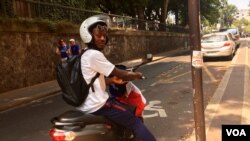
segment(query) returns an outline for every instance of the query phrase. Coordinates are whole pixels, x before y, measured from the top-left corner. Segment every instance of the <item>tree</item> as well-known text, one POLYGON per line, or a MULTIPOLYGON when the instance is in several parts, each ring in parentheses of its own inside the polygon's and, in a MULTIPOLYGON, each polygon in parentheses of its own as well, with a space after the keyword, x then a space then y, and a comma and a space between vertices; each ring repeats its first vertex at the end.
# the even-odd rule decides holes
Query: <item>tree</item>
POLYGON ((239 20, 235 20, 233 23, 233 27, 234 26, 240 29, 241 32, 250 32, 249 28, 250 26, 250 20, 248 20, 244 18, 243 18, 239 20))
POLYGON ((209 24, 213 24, 218 23, 219 17, 218 19, 219 15, 220 17, 219 10, 222 6, 222 5, 219 0, 201 0, 200 8, 201 10, 201 20, 204 21, 205 21, 205 20, 209 22, 209 24))
POLYGON ((225 26, 230 27, 232 24, 234 20, 234 16, 238 10, 235 5, 229 5, 231 4, 227 5, 222 9, 222 14, 224 15, 223 19, 222 19, 225 26))
POLYGON ((173 13, 175 16, 175 21, 176 25, 182 24, 180 25, 185 25, 189 22, 187 20, 188 18, 188 10, 187 12, 188 1, 186 0, 177 0, 173 1, 170 1, 169 6, 168 12, 171 13, 173 13), (187 17, 187 18, 183 18, 186 17, 187 17), (184 19, 186 20, 183 20, 184 19))
POLYGON ((168 5, 170 0, 163 0, 161 9, 162 11, 160 18, 160 22, 162 23, 166 23, 165 22, 167 15, 168 5))
POLYGON ((250 14, 250 0, 248 5, 249 9, 249 16, 250 14))
MULTIPOLYGON (((175 14, 175 24, 185 26, 188 22, 188 14, 187 16, 188 10, 187 6, 188 4, 188 0, 156 0, 158 1, 152 0, 95 0, 80 0, 82 1, 76 0, 54 0, 53 2, 67 6, 79 8, 87 10, 100 11, 100 12, 129 16, 134 18, 138 18, 142 20, 156 21, 166 25, 166 19, 169 13, 175 14)), ((220 1, 226 3, 228 0, 200 0, 201 18, 202 21, 206 21, 205 23, 213 24, 218 22, 219 12, 220 7, 221 5, 220 1)), ((84 18, 94 13, 92 13, 85 12, 81 14, 84 18)), ((73 13, 73 11, 71 11, 72 18, 75 19, 74 15, 77 15, 77 13, 73 13)), ((50 12, 51 14, 55 15, 58 13, 50 12)), ((58 12, 59 15, 66 12, 58 12)), ((50 0, 40 0, 43 1, 52 1, 50 0)), ((232 21, 228 20, 230 21, 226 23, 232 23, 232 21)))

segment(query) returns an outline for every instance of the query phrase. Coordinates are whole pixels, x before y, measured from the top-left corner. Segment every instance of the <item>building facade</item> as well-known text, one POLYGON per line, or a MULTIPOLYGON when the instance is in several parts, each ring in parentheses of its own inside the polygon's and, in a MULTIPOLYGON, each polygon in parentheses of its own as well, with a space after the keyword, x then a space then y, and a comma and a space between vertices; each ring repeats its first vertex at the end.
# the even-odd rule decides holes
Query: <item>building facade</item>
POLYGON ((240 11, 239 9, 235 16, 236 19, 239 20, 245 18, 246 19, 250 19, 249 10, 250 9, 241 9, 240 11))

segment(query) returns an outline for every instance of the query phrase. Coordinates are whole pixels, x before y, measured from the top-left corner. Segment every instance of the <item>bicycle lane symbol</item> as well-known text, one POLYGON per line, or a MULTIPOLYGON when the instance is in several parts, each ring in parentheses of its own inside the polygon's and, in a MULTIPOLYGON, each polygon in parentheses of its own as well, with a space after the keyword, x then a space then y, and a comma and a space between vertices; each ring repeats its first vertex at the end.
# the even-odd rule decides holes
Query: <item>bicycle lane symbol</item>
POLYGON ((148 105, 147 104, 144 110, 145 111, 151 111, 155 112, 152 114, 143 114, 143 118, 150 118, 159 116, 160 117, 167 117, 167 115, 165 109, 162 109, 164 108, 160 105, 158 104, 161 104, 161 101, 157 100, 153 101, 150 101, 148 105))

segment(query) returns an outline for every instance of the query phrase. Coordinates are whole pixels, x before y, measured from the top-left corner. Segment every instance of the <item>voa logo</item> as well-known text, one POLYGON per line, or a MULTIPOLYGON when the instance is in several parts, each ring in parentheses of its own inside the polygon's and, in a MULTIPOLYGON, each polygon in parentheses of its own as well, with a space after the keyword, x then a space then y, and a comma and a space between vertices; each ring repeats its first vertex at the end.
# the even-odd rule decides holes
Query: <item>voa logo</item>
POLYGON ((228 136, 232 136, 230 135, 237 136, 246 136, 246 133, 244 129, 226 129, 226 132, 228 136))

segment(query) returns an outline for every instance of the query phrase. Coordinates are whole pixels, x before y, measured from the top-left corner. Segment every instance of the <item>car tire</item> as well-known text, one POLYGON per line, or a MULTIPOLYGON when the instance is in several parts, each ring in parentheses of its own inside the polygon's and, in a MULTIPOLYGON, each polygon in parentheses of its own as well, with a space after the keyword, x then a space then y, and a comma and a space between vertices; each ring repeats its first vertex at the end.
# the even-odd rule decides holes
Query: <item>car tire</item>
POLYGON ((234 56, 233 52, 231 55, 227 56, 228 61, 229 60, 232 60, 234 56))

